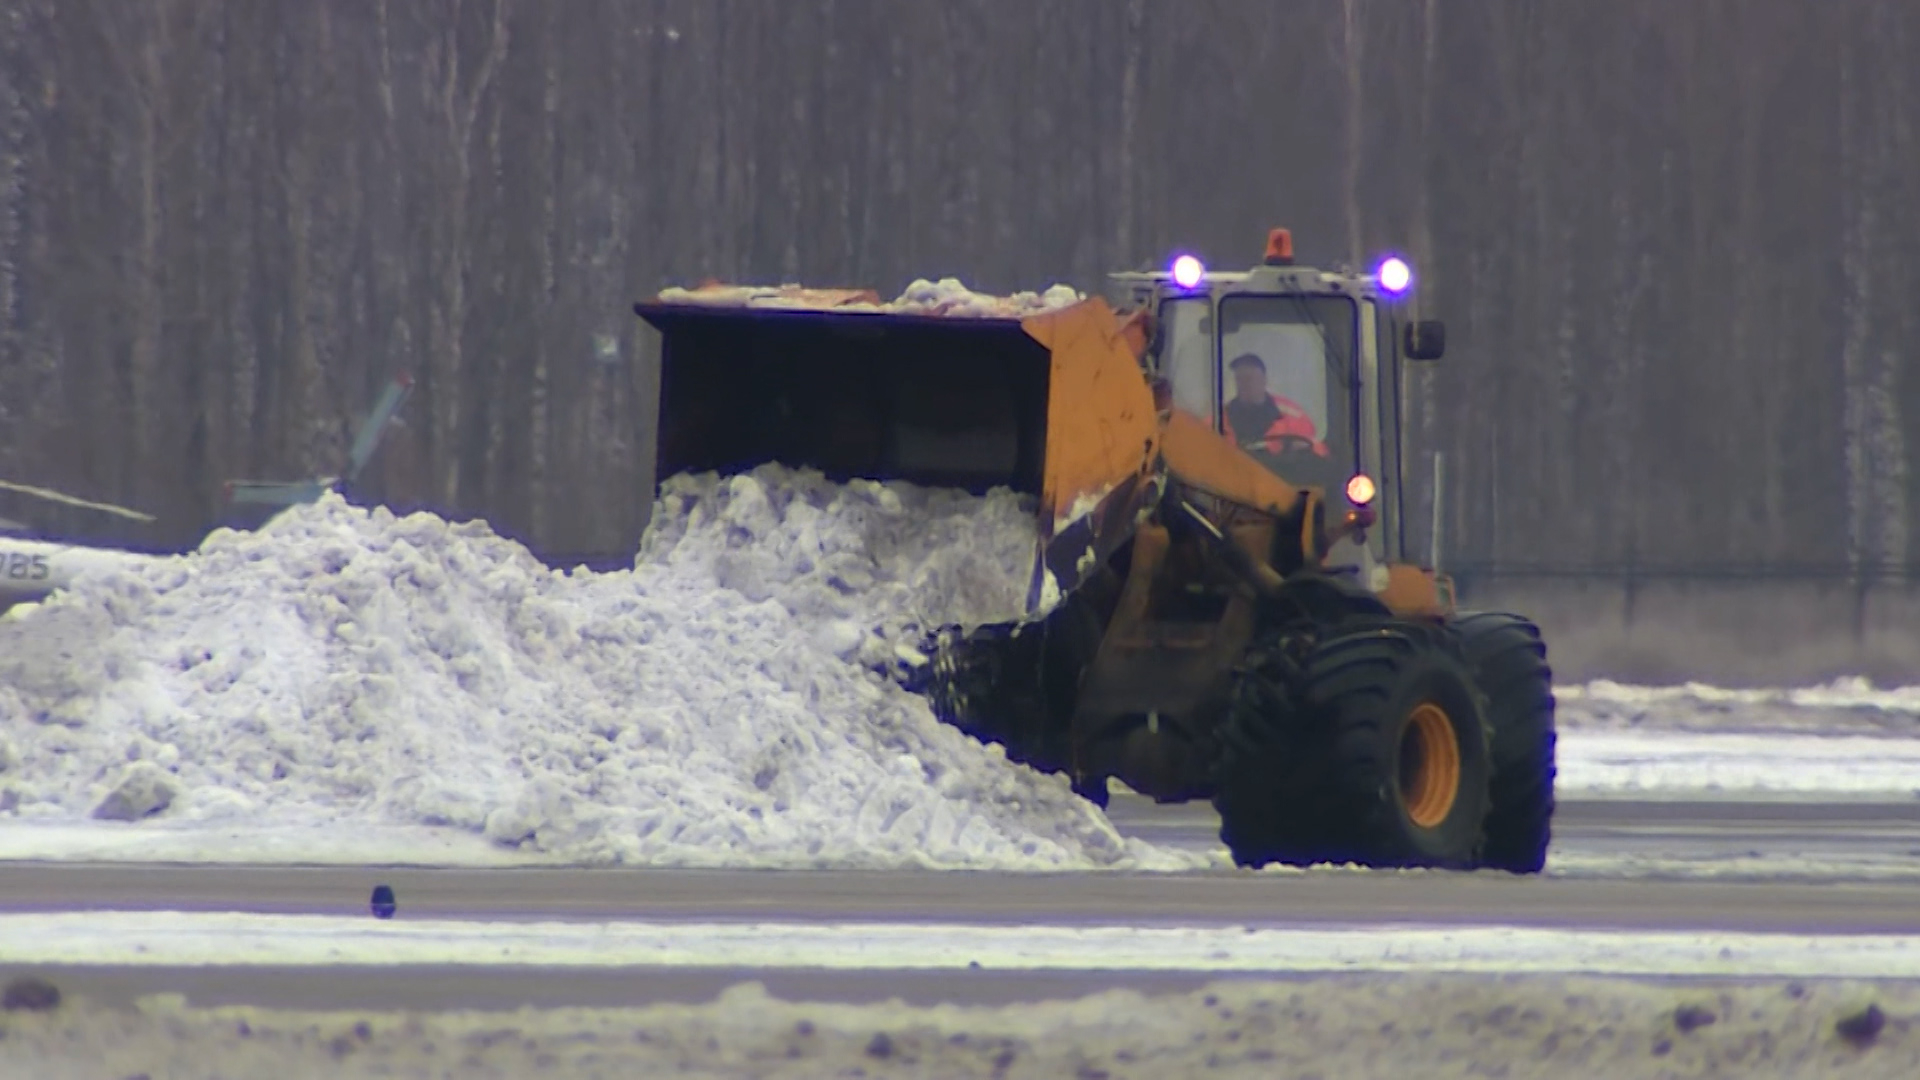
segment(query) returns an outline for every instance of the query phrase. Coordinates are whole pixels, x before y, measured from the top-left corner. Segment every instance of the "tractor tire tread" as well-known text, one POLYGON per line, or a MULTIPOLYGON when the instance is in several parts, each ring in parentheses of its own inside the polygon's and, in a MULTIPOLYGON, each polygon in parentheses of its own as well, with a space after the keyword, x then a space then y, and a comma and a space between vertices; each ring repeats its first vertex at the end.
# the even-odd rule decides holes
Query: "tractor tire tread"
POLYGON ((1488 703, 1488 716, 1492 726, 1492 809, 1488 817, 1482 864, 1521 875, 1543 871, 1551 841, 1557 771, 1556 704, 1546 646, 1538 628, 1527 619, 1503 613, 1474 613, 1460 616, 1453 625, 1488 703))
MULTIPOLYGON (((1407 624, 1353 627, 1319 646, 1294 685, 1277 685, 1270 672, 1257 668, 1238 680, 1225 724, 1214 803, 1222 818, 1222 836, 1239 864, 1347 862, 1395 866, 1424 865, 1465 866, 1477 855, 1480 827, 1476 818, 1459 851, 1438 854, 1417 852, 1404 840, 1403 811, 1389 791, 1396 748, 1389 735, 1403 718, 1390 712, 1407 679, 1432 662, 1449 667, 1460 691, 1473 693, 1464 658, 1450 637, 1407 624), (1296 703, 1299 709, 1274 709, 1275 703, 1296 703)), ((1487 800, 1471 786, 1487 782, 1485 730, 1476 701, 1473 720, 1479 728, 1481 746, 1468 749, 1462 792, 1470 815, 1487 800)))

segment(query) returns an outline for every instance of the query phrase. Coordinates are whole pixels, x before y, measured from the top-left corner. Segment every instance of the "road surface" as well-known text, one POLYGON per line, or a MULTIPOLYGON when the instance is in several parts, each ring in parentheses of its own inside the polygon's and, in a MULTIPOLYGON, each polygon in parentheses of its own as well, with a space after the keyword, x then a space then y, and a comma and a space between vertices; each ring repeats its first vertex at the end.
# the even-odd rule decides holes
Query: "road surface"
MULTIPOLYGON (((654 870, 458 870, 15 864, 0 871, 0 913, 158 910, 365 917, 375 884, 395 890, 399 921, 422 919, 529 921, 957 922, 983 925, 1245 926, 1304 930, 1399 924, 1781 933, 1920 934, 1920 886, 1912 882, 1521 877, 1497 873, 1231 872, 1186 875, 654 870)), ((73 991, 111 1002, 159 991, 178 991, 204 1004, 249 1002, 289 1007, 506 1007, 706 1000, 726 985, 757 978, 778 995, 859 1002, 899 996, 911 1002, 1004 1002, 1079 994, 1118 984, 1169 991, 1197 986, 1219 974, 1170 972, 821 971, 714 968, 580 970, 425 966, 393 968, 69 968, 48 972, 73 991)), ((1661 857, 1680 852, 1787 857, 1843 850, 1888 862, 1920 859, 1920 805, 1652 804, 1570 803, 1557 821, 1559 848, 1661 857)), ((1214 827, 1204 807, 1161 807, 1117 798, 1112 815, 1123 831, 1163 843, 1212 845, 1214 827)))
MULTIPOLYGON (((1610 856, 1661 859, 1759 858, 1780 864, 1803 859, 1829 860, 1838 857, 1920 862, 1920 798, 1909 802, 1846 802, 1836 803, 1601 800, 1563 803, 1555 816, 1555 854, 1591 858, 1610 856)), ((1115 797, 1108 814, 1123 833, 1164 845, 1193 849, 1218 846, 1218 818, 1206 802, 1162 807, 1140 797, 1115 797)))
MULTIPOLYGON (((396 891, 400 917, 513 920, 754 919, 1119 923, 1349 924, 1400 921, 1774 930, 1819 926, 1849 931, 1920 931, 1920 882, 1783 878, 1757 881, 1665 880, 1630 874, 1607 878, 1342 870, 1139 874, 621 869, 446 869, 15 863, 0 871, 0 913, 71 910, 169 910, 334 915, 366 913, 372 886, 385 883, 396 891)), ((1891 866, 1920 862, 1920 804, 1671 804, 1568 803, 1556 819, 1556 851, 1661 858, 1680 852, 1790 859, 1847 850, 1891 866)), ((1160 807, 1144 800, 1115 799, 1112 816, 1124 833, 1180 846, 1216 845, 1214 818, 1204 805, 1160 807)))

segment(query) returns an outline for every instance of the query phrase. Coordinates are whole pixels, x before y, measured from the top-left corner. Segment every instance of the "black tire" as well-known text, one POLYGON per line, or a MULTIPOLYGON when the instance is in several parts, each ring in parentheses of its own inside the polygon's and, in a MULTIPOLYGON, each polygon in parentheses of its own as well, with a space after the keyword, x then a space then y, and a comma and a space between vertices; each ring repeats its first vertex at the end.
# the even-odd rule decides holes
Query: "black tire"
POLYGON ((1396 622, 1373 622, 1322 641, 1297 666, 1268 641, 1240 671, 1223 729, 1214 804, 1222 819, 1221 835, 1238 865, 1350 863, 1376 867, 1470 868, 1477 861, 1489 801, 1490 761, 1484 702, 1453 636, 1435 628, 1396 622), (1452 759, 1452 766, 1403 776, 1424 743, 1452 759), (1418 780, 1442 791, 1436 802, 1423 807, 1418 780))
POLYGON ((964 638, 943 639, 932 649, 933 661, 908 685, 926 696, 936 717, 984 743, 998 743, 1005 748, 1010 759, 1043 768, 1046 709, 1044 690, 1040 683, 1040 636, 1037 632, 1015 635, 1010 627, 995 625, 978 629, 964 638))
POLYGON ((1071 777, 1070 724, 1082 677, 1096 655, 1105 629, 1097 608, 1079 594, 1070 596, 1042 623, 1016 627, 1008 623, 980 628, 962 640, 936 645, 934 661, 908 685, 926 697, 936 717, 982 742, 1002 745, 1010 760, 1047 772, 1068 772, 1075 793, 1105 809, 1109 801, 1105 776, 1071 777))
POLYGON ((1555 811, 1556 747, 1556 705, 1546 647, 1537 626, 1522 617, 1501 613, 1478 613, 1461 616, 1453 623, 1477 682, 1488 699, 1488 716, 1492 729, 1492 808, 1486 823, 1482 865, 1518 874, 1540 873, 1544 868, 1551 839, 1551 821, 1555 811))

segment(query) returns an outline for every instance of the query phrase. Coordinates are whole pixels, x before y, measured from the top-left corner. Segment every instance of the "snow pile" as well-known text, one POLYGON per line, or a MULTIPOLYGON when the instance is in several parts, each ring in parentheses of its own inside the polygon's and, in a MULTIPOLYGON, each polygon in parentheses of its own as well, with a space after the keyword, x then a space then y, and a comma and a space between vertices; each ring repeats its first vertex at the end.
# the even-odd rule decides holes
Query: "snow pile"
POLYGON ((883 303, 871 290, 812 289, 795 284, 776 286, 737 286, 709 285, 697 289, 669 288, 658 294, 661 302, 714 306, 894 313, 986 318, 1023 318, 1072 305, 1086 298, 1070 286, 1058 283, 1042 292, 1024 291, 1006 296, 975 292, 953 277, 935 282, 918 278, 895 300, 883 303))
POLYGON ((1060 777, 1039 775, 936 721, 922 701, 868 668, 926 627, 1009 617, 1021 611, 1036 542, 1032 512, 1006 491, 984 499, 898 484, 836 484, 769 466, 744 477, 682 477, 668 484, 639 566, 617 574, 559 574, 483 527, 353 508, 335 495, 288 513, 259 533, 216 533, 193 555, 88 578, 44 605, 0 619, 0 815, 49 824, 101 817, 212 826, 445 826, 567 861, 679 865, 1088 867, 1129 865, 1152 849, 1128 843, 1060 777))
POLYGON ((777 998, 760 982, 739 984, 700 1004, 656 1004, 641 1008, 439 1012, 361 1007, 339 1012, 192 1006, 180 994, 144 999, 130 1009, 97 1004, 73 993, 50 1011, 10 1015, 0 1062, 13 1075, 47 1077, 149 1076, 156 1080, 204 1076, 214 1060, 231 1075, 271 1075, 284 1080, 347 1075, 501 1077, 941 1077, 945 1078, 1198 1076, 1221 1077, 1505 1077, 1509 1080, 1668 1077, 1910 1077, 1920 1073, 1919 988, 1912 982, 1663 982, 1556 976, 1417 975, 1214 981, 1171 994, 1109 988, 1077 999, 988 1005, 847 1004, 777 998))
POLYGON ((719 307, 744 307, 813 310, 857 305, 867 307, 879 304, 878 296, 870 290, 809 288, 796 284, 761 286, 707 284, 695 289, 671 287, 661 291, 656 298, 661 302, 719 307))
POLYGON ((680 476, 665 483, 638 561, 640 572, 688 582, 701 591, 728 590, 754 603, 775 600, 842 658, 876 664, 892 658, 894 644, 910 644, 943 625, 975 626, 1021 618, 1040 546, 1032 501, 1000 488, 983 498, 956 491, 862 481, 834 485, 813 472, 767 465, 744 477, 680 476))
POLYGON ((957 279, 945 278, 936 283, 921 279, 915 281, 894 301, 884 307, 886 311, 994 318, 1023 318, 1077 303, 1085 297, 1069 286, 1057 284, 1041 293, 1028 291, 1002 296, 972 292, 957 279))
POLYGON ((1655 687, 1626 685, 1607 680, 1556 688, 1562 725, 1567 727, 1620 730, 1640 727, 1705 732, 1734 730, 1906 736, 1920 733, 1920 687, 1876 688, 1866 679, 1847 677, 1818 687, 1730 689, 1695 683, 1655 687))

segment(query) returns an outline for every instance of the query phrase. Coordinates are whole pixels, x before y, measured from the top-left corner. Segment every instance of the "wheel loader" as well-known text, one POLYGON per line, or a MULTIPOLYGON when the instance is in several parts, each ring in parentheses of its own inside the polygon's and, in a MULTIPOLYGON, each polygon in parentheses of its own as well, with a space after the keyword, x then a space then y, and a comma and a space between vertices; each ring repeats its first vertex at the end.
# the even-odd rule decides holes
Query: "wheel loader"
POLYGON ((1025 618, 1002 625, 937 630, 901 678, 944 719, 1037 769, 1067 773, 1076 791, 1105 807, 1110 778, 1160 802, 1211 799, 1226 847, 1240 866, 1340 864, 1540 872, 1554 812, 1555 700, 1545 647, 1536 625, 1516 614, 1459 612, 1449 578, 1408 550, 1404 509, 1409 493, 1401 415, 1403 365, 1437 361, 1446 349, 1443 323, 1410 318, 1411 268, 1396 258, 1365 274, 1295 265, 1290 232, 1274 229, 1259 265, 1221 273, 1183 255, 1164 270, 1110 274, 1107 294, 1048 304, 1028 293, 993 306, 929 296, 883 304, 873 291, 707 285, 666 290, 634 311, 659 333, 658 476, 694 471, 743 472, 768 461, 851 477, 987 490, 1003 486, 1032 497, 1040 519, 1025 618))

